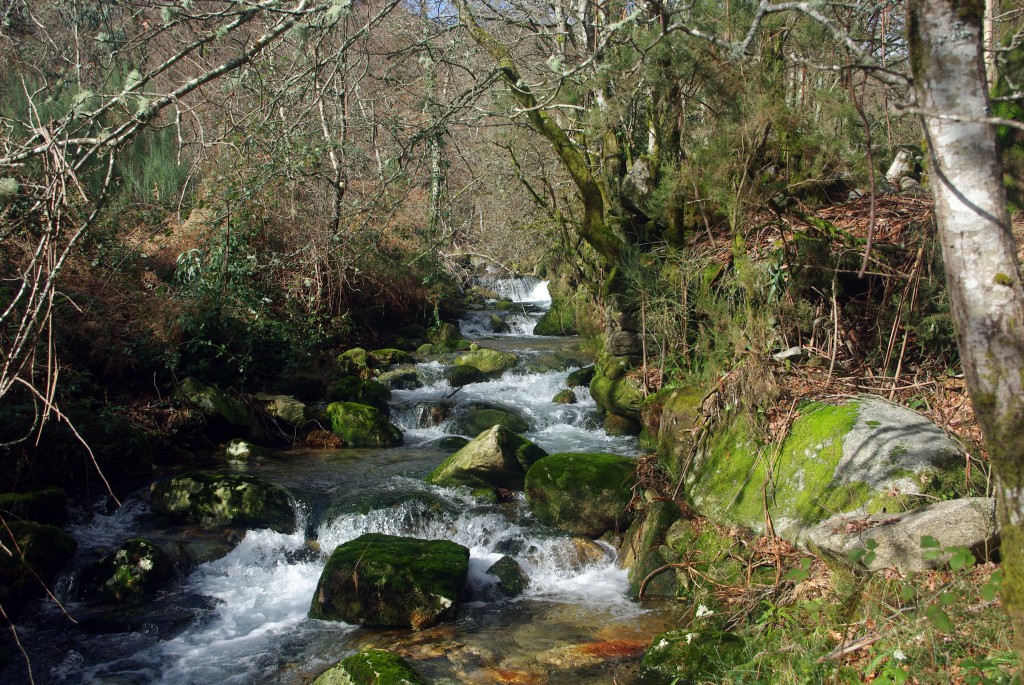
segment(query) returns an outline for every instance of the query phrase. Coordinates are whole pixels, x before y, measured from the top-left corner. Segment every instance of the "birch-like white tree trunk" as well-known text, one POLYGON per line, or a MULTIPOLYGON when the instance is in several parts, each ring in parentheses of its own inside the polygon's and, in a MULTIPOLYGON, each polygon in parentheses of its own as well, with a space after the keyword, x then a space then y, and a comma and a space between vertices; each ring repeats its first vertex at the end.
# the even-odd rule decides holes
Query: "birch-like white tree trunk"
POLYGON ((994 129, 980 120, 988 115, 988 93, 982 49, 983 41, 984 2, 956 0, 910 0, 908 10, 914 86, 930 156, 930 178, 952 309, 967 386, 993 467, 1002 529, 1002 555, 1004 568, 1003 603, 1014 624, 1018 653, 1024 653, 1024 436, 1024 296, 1009 219, 994 129))

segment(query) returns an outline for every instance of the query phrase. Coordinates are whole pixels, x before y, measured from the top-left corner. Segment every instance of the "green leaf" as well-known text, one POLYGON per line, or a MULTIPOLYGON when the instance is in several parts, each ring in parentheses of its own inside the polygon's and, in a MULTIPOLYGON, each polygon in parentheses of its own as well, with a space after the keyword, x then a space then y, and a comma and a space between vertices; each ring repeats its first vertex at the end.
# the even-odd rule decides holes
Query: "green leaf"
POLYGON ((975 562, 975 556, 965 547, 956 547, 948 549, 954 553, 949 562, 950 568, 954 571, 959 571, 962 569, 970 568, 975 562))
POLYGON ((925 614, 935 628, 942 632, 951 632, 953 628, 952 623, 948 615, 940 606, 934 604, 927 607, 925 614))
POLYGON ((878 555, 873 551, 866 553, 863 559, 864 566, 870 566, 874 562, 878 555))
POLYGON ((848 556, 849 560, 853 563, 857 563, 861 561, 867 553, 867 550, 860 548, 856 548, 848 551, 848 556))
POLYGON ((938 540, 933 537, 929 535, 925 535, 921 537, 921 541, 920 546, 923 548, 941 548, 941 545, 938 540))
POLYGON ((913 599, 916 593, 915 588, 908 583, 903 583, 900 589, 900 596, 903 601, 908 602, 913 599))
POLYGON ((879 543, 873 538, 870 538, 865 541, 866 548, 870 551, 874 551, 879 547, 879 543))
POLYGON ((939 603, 943 606, 948 606, 956 602, 957 598, 955 594, 951 592, 945 592, 939 595, 939 603))

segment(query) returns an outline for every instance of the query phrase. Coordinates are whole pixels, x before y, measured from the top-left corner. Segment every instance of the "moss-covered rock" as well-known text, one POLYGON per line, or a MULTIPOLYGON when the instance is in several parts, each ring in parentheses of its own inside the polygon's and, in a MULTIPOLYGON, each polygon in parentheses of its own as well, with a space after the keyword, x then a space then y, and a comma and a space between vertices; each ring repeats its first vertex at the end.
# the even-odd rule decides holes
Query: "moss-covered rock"
POLYGON ((254 397, 269 415, 283 422, 299 427, 304 425, 310 420, 311 415, 306 405, 294 397, 287 395, 279 395, 263 393, 258 393, 254 397))
POLYGON ((514 433, 521 433, 529 430, 530 426, 527 420, 511 409, 499 406, 478 404, 467 407, 459 416, 458 421, 459 432, 466 435, 475 436, 495 426, 501 426, 514 433))
POLYGON ((333 402, 326 407, 325 413, 331 424, 332 432, 343 439, 349 447, 389 447, 403 444, 403 434, 378 408, 354 402, 333 402))
POLYGON ((365 349, 359 347, 350 349, 338 356, 337 361, 339 369, 344 373, 358 376, 364 374, 369 368, 369 356, 365 349))
POLYGON ((627 375, 614 380, 604 375, 598 373, 592 380, 589 386, 590 394, 598 405, 605 411, 636 420, 640 419, 642 406, 644 401, 644 392, 638 379, 627 375))
POLYGON ((45 489, 23 493, 0 493, 0 513, 5 521, 20 520, 32 521, 57 526, 63 526, 67 520, 67 496, 62 488, 52 486, 45 489))
POLYGON ((515 597, 520 595, 529 587, 530 581, 529 577, 515 559, 506 555, 501 558, 487 569, 486 573, 495 576, 499 581, 498 589, 503 594, 509 597, 515 597))
POLYGON ((473 488, 486 487, 522 490, 527 470, 547 453, 528 440, 499 425, 495 425, 478 436, 447 459, 426 478, 427 482, 447 487, 466 486, 473 488))
POLYGON ((567 378, 565 383, 568 388, 581 387, 588 387, 596 372, 596 367, 592 365, 575 370, 570 373, 567 378))
POLYGON ((427 685, 425 681, 400 657, 384 650, 368 649, 357 653, 337 663, 314 680, 312 685, 427 685))
POLYGON ((635 419, 609 412, 605 416, 603 424, 605 431, 608 435, 619 436, 634 436, 639 434, 642 429, 641 424, 635 419))
POLYGON ((565 301, 555 300, 535 325, 533 334, 544 336, 569 336, 578 334, 575 309, 565 301))
POLYGON ((442 450, 456 451, 464 447, 469 444, 470 440, 461 436, 449 436, 442 438, 436 442, 437 447, 442 450))
POLYGON ((565 389, 560 391, 552 398, 552 402, 558 404, 574 404, 578 401, 575 394, 571 389, 565 389))
POLYGON ((428 330, 429 342, 436 346, 451 350, 457 348, 459 342, 464 339, 457 325, 449 323, 442 323, 428 330))
POLYGON ((413 358, 408 352, 393 348, 382 348, 368 353, 370 364, 375 367, 383 367, 398 364, 407 364, 415 362, 413 358))
POLYGON ((674 682, 687 683, 717 681, 716 677, 733 667, 745 663, 749 658, 744 641, 734 634, 721 631, 705 631, 695 628, 669 631, 655 637, 651 646, 644 655, 641 664, 644 670, 655 673, 674 682))
POLYGON ((363 379, 357 376, 351 375, 342 378, 332 385, 328 394, 328 399, 332 402, 353 402, 374 407, 383 412, 387 412, 392 395, 387 385, 372 379, 363 379))
POLYGON ((328 560, 316 589, 309 614, 311 618, 342 621, 357 625, 422 629, 456 617, 461 591, 468 575, 469 550, 453 542, 441 540, 424 540, 377 534, 366 534, 337 547, 328 560))
POLYGON ((171 557, 159 547, 144 538, 135 538, 127 541, 98 561, 83 569, 79 582, 79 595, 82 599, 118 602, 140 601, 154 594, 173 574, 171 557))
POLYGON ((0 543, 14 554, 0 551, 0 603, 9 610, 20 609, 27 600, 45 595, 46 587, 53 583, 62 569, 72 558, 77 548, 77 542, 57 526, 27 521, 8 520, 6 526, 0 526, 0 543))
POLYGON ((481 347, 456 357, 453 363, 457 366, 470 366, 485 374, 495 377, 516 366, 520 358, 515 353, 481 347))
POLYGON ((268 455, 268 451, 266 449, 241 439, 235 439, 230 441, 225 447, 224 455, 227 462, 234 465, 260 461, 268 455))
POLYGON ((453 388, 457 388, 474 383, 486 381, 490 378, 487 374, 472 366, 454 366, 447 370, 446 376, 449 383, 453 388))
POLYGON ((254 424, 246 406, 241 400, 229 396, 220 389, 205 384, 193 377, 188 377, 182 381, 177 390, 177 397, 186 404, 198 410, 207 420, 222 421, 232 426, 249 428, 254 424))
POLYGON ((502 316, 495 314, 489 314, 489 320, 490 328, 493 333, 508 333, 512 330, 509 325, 502 316))
POLYGON ((247 475, 217 475, 195 473, 180 475, 151 485, 151 504, 153 511, 176 520, 207 525, 252 528, 269 528, 282 533, 292 533, 295 529, 295 517, 287 492, 278 486, 247 475))
POLYGON ((733 522, 760 532, 764 530, 764 508, 767 503, 776 534, 799 543, 805 532, 817 523, 836 514, 899 512, 920 504, 920 495, 948 498, 958 476, 962 480, 962 454, 937 426, 910 410, 868 395, 839 405, 815 403, 804 406, 777 454, 758 443, 749 419, 741 414, 733 417, 712 439, 707 453, 697 460, 687 479, 689 495, 698 511, 718 522, 733 522), (764 464, 771 460, 773 480, 766 485, 764 464))
POLYGON ((420 388, 423 384, 414 368, 399 368, 381 374, 377 380, 391 390, 408 390, 420 388))
POLYGON ((694 429, 701 416, 701 402, 705 394, 702 387, 665 389, 650 397, 643 404, 641 414, 641 423, 655 439, 659 463, 667 470, 673 483, 677 482, 687 459, 690 457, 695 437, 694 429))
MULTIPOLYGON (((746 566, 735 553, 752 542, 735 527, 726 528, 717 526, 705 519, 677 519, 664 534, 664 544, 659 550, 660 555, 672 564, 679 559, 687 559, 694 569, 700 573, 702 579, 723 585, 742 585, 746 576, 746 566)), ((690 576, 679 573, 677 577, 681 590, 689 584, 690 576)), ((765 583, 773 583, 775 569, 764 569, 773 575, 771 579, 765 579, 765 583)))
MULTIPOLYGON (((639 513, 626 533, 619 555, 619 563, 625 568, 629 569, 629 592, 634 597, 638 596, 643 582, 650 573, 678 559, 668 551, 664 549, 666 534, 672 524, 679 520, 681 513, 675 502, 660 500, 653 500, 639 513)), ((679 584, 675 571, 666 571, 653 578, 644 589, 644 596, 674 597, 678 594, 679 584)))
POLYGON ((627 508, 632 499, 632 488, 634 484, 635 463, 631 458, 608 454, 574 453, 559 453, 542 458, 528 470, 525 482, 525 492, 530 509, 541 523, 576 534, 597 537, 609 530, 625 530, 634 516, 627 508))

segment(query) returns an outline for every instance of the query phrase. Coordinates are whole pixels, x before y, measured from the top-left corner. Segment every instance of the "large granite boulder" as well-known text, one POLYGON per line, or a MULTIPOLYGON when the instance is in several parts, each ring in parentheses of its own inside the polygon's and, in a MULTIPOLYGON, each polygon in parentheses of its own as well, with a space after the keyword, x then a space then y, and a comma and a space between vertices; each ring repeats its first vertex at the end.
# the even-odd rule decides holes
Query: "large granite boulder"
POLYGON ((687 474, 687 492, 696 510, 718 523, 734 523, 763 533, 765 505, 771 515, 776 534, 800 544, 810 529, 831 516, 902 512, 919 504, 924 497, 950 498, 963 481, 963 454, 941 429, 915 412, 873 396, 865 396, 837 405, 812 403, 802 407, 780 449, 760 444, 748 419, 741 414, 733 417, 718 432, 687 474))
POLYGON ((455 617, 468 572, 469 550, 453 542, 441 540, 424 540, 377 534, 365 534, 353 540, 338 546, 327 561, 312 601, 309 616, 315 619, 342 621, 361 626, 422 629, 455 617))
POLYGON ((400 657, 385 650, 367 649, 350 656, 333 666, 316 678, 311 685, 425 685, 425 681, 400 657))
POLYGON ((499 425, 495 425, 479 435, 472 441, 449 457, 426 478, 428 483, 450 487, 457 486, 502 488, 522 491, 528 469, 548 453, 528 440, 499 425))
POLYGON ((175 520, 214 526, 227 526, 254 529, 269 528, 282 533, 290 533, 295 531, 295 515, 287 492, 278 486, 247 475, 216 475, 196 473, 180 475, 151 485, 151 504, 153 511, 175 520))
POLYGON ((627 508, 632 500, 632 489, 635 482, 634 472, 636 465, 633 459, 611 454, 573 453, 560 453, 547 456, 534 463, 527 473, 524 487, 529 508, 541 523, 575 534, 597 537, 610 530, 625 531, 634 516, 627 508))
POLYGON ((135 538, 127 541, 96 562, 83 569, 79 579, 79 595, 82 599, 118 602, 140 601, 153 595, 174 573, 170 556, 154 543, 142 538, 135 538))
POLYGON ((331 424, 332 433, 343 439, 349 447, 390 447, 402 444, 403 440, 402 432, 377 408, 354 402, 334 402, 327 406, 325 413, 331 424))

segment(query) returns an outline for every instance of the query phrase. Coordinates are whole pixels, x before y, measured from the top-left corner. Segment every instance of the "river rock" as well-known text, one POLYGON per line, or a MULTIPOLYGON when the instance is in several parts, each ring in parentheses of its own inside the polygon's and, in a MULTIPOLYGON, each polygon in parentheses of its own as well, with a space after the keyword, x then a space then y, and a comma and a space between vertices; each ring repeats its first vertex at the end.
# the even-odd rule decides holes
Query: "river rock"
POLYGON ((244 440, 238 439, 230 440, 225 449, 225 459, 230 464, 237 465, 261 461, 267 454, 267 450, 244 440))
POLYGON ((471 384, 489 380, 489 376, 476 368, 471 366, 453 366, 447 372, 446 376, 451 387, 456 388, 471 384))
POLYGON ((558 404, 574 404, 578 401, 575 394, 571 389, 565 389, 560 391, 552 398, 552 402, 558 404))
POLYGON ((447 540, 424 540, 377 534, 365 534, 336 548, 328 560, 316 589, 309 614, 311 618, 340 621, 362 626, 422 629, 456 617, 460 595, 468 574, 469 549, 447 540))
POLYGON ((574 309, 570 305, 560 300, 554 300, 549 308, 536 323, 533 331, 533 335, 550 336, 568 336, 577 334, 574 309))
POLYGON ((177 397, 186 404, 198 410, 207 420, 223 422, 232 426, 249 428, 253 426, 253 421, 245 404, 240 400, 229 396, 219 389, 205 384, 193 377, 186 377, 179 386, 177 390, 177 397))
POLYGON ((380 375, 377 380, 391 390, 410 390, 419 388, 423 386, 418 374, 414 368, 400 368, 394 370, 388 371, 380 375))
POLYGON ((938 502, 899 514, 877 514, 860 517, 836 516, 810 530, 806 539, 808 545, 823 554, 841 561, 848 561, 850 552, 859 548, 866 548, 869 539, 876 543, 874 560, 868 566, 871 570, 894 568, 904 573, 930 570, 944 566, 952 555, 946 551, 936 555, 926 555, 927 549, 921 546, 922 537, 927 536, 934 538, 943 550, 953 547, 967 547, 979 559, 984 559, 998 547, 998 529, 995 498, 971 497, 938 502))
POLYGON ((350 375, 341 379, 331 386, 328 397, 331 402, 352 402, 374 407, 383 412, 389 412, 389 402, 393 396, 387 385, 372 379, 363 379, 357 376, 350 375))
POLYGON ((512 330, 509 325, 502 316, 495 314, 489 314, 489 320, 490 328, 493 333, 508 333, 512 330))
POLYGON ((498 377, 518 363, 519 357, 515 353, 481 347, 456 357, 453 363, 457 366, 470 366, 492 377, 498 377))
POLYGON ((473 488, 487 487, 523 490, 527 470, 540 459, 546 456, 546 452, 528 440, 499 425, 495 425, 481 433, 472 441, 449 457, 426 478, 427 482, 443 486, 467 486, 473 488))
POLYGON ((963 478, 963 454, 941 429, 913 411, 870 395, 838 405, 815 403, 803 406, 776 456, 774 446, 760 446, 749 420, 740 414, 731 418, 727 426, 719 430, 687 476, 688 493, 697 511, 719 523, 735 523, 759 532, 764 532, 765 460, 772 460, 774 479, 767 487, 769 508, 776 533, 792 542, 802 542, 811 528, 835 514, 853 515, 900 512, 919 503, 921 495, 948 498, 963 478))
POLYGON ((340 370, 344 373, 359 376, 365 376, 369 368, 369 359, 367 351, 358 347, 350 349, 338 356, 337 363, 340 370))
POLYGON ((427 685, 425 681, 400 657, 385 650, 369 649, 358 652, 334 665, 314 680, 312 685, 427 685))
POLYGON ((644 404, 641 413, 642 424, 650 431, 656 435, 658 460, 668 471, 673 485, 677 483, 687 460, 691 458, 695 433, 694 429, 702 415, 701 403, 705 393, 700 387, 663 389, 650 401, 644 404))
POLYGON ((353 402, 332 402, 324 411, 331 424, 332 432, 343 439, 349 447, 392 447, 403 443, 403 433, 388 420, 386 416, 377 408, 353 402))
POLYGON ((530 427, 528 421, 518 413, 510 408, 502 406, 477 403, 464 408, 458 416, 458 422, 459 432, 471 436, 476 436, 494 426, 501 426, 514 433, 526 432, 530 427))
POLYGON ((608 530, 622 531, 628 526, 634 515, 626 510, 632 499, 635 465, 632 459, 612 454, 560 453, 541 458, 528 470, 525 482, 526 497, 530 509, 541 523, 569 532, 597 538, 608 530))
MULTIPOLYGON (((680 508, 673 501, 655 500, 650 502, 637 516, 626 533, 619 555, 619 562, 622 567, 629 569, 629 592, 634 597, 638 596, 643 580, 652 572, 676 560, 670 551, 663 549, 669 527, 681 517, 680 508)), ((679 590, 675 572, 664 572, 653 578, 644 589, 645 596, 675 597, 679 590)))
POLYGON ((0 603, 8 609, 20 608, 27 600, 45 595, 46 586, 51 586, 67 563, 73 558, 78 545, 72 537, 56 526, 28 521, 8 520, 5 526, 0 526, 0 543, 13 554, 0 549, 0 603))
POLYGON ((605 349, 608 354, 615 356, 637 356, 642 354, 642 343, 640 335, 635 332, 622 330, 611 333, 608 337, 605 344, 605 349))
POLYGON ((428 331, 429 342, 436 346, 439 346, 448 349, 456 349, 458 342, 464 339, 457 325, 445 322, 438 325, 428 331))
POLYGON ((297 427, 303 427, 310 419, 310 413, 305 405, 293 396, 259 393, 254 396, 256 400, 260 402, 263 408, 270 416, 297 427))
POLYGON ((248 475, 215 475, 196 473, 180 475, 151 485, 151 504, 153 511, 179 521, 216 526, 228 526, 254 529, 269 528, 282 533, 290 533, 295 531, 295 517, 287 492, 280 487, 248 475))
POLYGON ((67 521, 67 497, 64 490, 54 485, 45 489, 23 493, 0 493, 0 513, 5 521, 22 520, 32 521, 57 526, 63 526, 67 521))
POLYGON ((642 658, 641 667, 646 671, 655 673, 674 682, 715 682, 720 674, 731 667, 744 663, 754 655, 748 654, 744 641, 732 633, 721 631, 693 628, 669 631, 656 636, 642 658))
POLYGON ((643 389, 636 378, 624 375, 615 379, 599 373, 592 380, 589 387, 590 393, 597 404, 605 411, 637 420, 640 418, 641 410, 644 399, 643 389))
POLYGON ((565 384, 569 388, 588 386, 595 375, 596 367, 592 365, 586 367, 580 368, 570 373, 567 378, 565 384))
POLYGON ((604 422, 604 427, 606 434, 614 436, 633 436, 637 435, 641 432, 642 427, 638 421, 632 418, 609 412, 605 415, 604 422))
POLYGON ((79 595, 82 599, 116 602, 139 601, 155 594, 159 587, 172 576, 173 572, 171 557, 159 547, 144 538, 135 538, 127 541, 98 561, 86 567, 81 573, 79 583, 79 595))
POLYGON ((409 364, 415 361, 409 353, 395 348, 384 348, 369 352, 368 355, 371 364, 376 367, 381 367, 399 364, 409 364))
POLYGON ((414 410, 416 417, 416 424, 418 428, 426 428, 438 426, 448 420, 451 416, 455 406, 454 402, 447 400, 435 400, 420 402, 415 405, 414 410))
POLYGON ((487 569, 486 573, 495 576, 499 581, 499 591, 506 596, 511 597, 519 596, 526 590, 530 583, 529 577, 516 560, 506 555, 501 558, 487 569))

